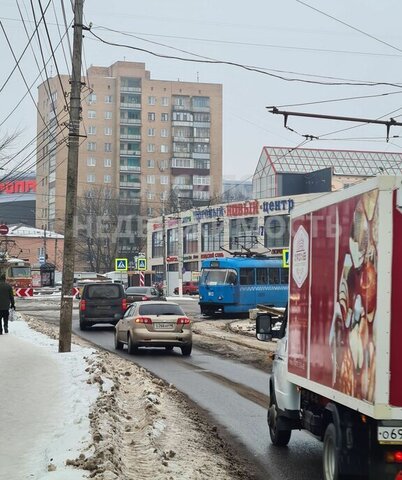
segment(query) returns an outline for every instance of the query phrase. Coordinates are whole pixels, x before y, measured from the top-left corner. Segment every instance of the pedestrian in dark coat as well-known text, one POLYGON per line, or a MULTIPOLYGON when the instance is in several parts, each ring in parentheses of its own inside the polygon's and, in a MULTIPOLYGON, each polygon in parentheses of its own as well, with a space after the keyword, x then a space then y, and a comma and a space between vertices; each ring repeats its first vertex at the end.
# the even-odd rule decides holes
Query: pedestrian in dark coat
POLYGON ((8 334, 8 327, 9 311, 10 307, 15 310, 14 296, 12 286, 6 282, 6 278, 5 274, 0 274, 0 336, 3 332, 2 323, 3 320, 4 326, 4 332, 8 334))

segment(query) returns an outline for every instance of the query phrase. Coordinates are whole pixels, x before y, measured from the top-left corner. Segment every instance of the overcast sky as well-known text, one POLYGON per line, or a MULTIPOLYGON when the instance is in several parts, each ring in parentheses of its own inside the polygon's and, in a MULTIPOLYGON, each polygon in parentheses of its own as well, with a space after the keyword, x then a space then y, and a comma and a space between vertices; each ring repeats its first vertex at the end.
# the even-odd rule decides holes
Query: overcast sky
MULTIPOLYGON (((305 0, 309 5, 349 25, 345 25, 295 0, 251 0, 247 2, 200 0, 196 2, 185 0, 119 0, 114 2, 103 0, 86 0, 84 7, 86 23, 92 22, 94 33, 108 41, 127 44, 161 54, 195 58, 194 54, 212 59, 234 62, 287 78, 329 83, 368 83, 372 82, 402 84, 402 35, 401 31, 402 5, 401 0, 340 0, 332 1, 305 0), (106 29, 130 33, 124 35, 106 29)), ((283 117, 268 113, 266 105, 280 106, 360 96, 383 95, 376 97, 300 106, 285 106, 287 110, 373 118, 393 117, 402 122, 402 87, 387 85, 368 86, 326 85, 289 81, 227 65, 214 65, 161 58, 127 48, 103 45, 87 31, 84 41, 85 63, 106 66, 118 60, 145 62, 154 79, 211 82, 222 83, 224 95, 223 110, 223 154, 224 174, 238 179, 253 175, 263 145, 295 147, 305 139, 301 135, 326 136, 305 145, 312 148, 357 149, 402 152, 402 139, 393 138, 387 144, 385 126, 362 126, 330 135, 325 134, 358 125, 350 123, 289 118, 288 124, 295 132, 283 128, 283 117)), ((17 104, 27 90, 17 69, 7 84, 2 88, 15 63, 3 31, 0 31, 1 65, 0 78, 0 136, 22 128, 23 133, 15 144, 15 149, 21 148, 35 137, 36 111, 30 95, 16 108, 17 104)), ((19 5, 30 33, 34 27, 30 1, 3 0, 0 19, 17 57, 21 54, 28 41, 18 10, 19 5)), ((29 86, 33 83, 39 72, 32 51, 28 48, 20 65, 29 86)), ((50 35, 54 48, 60 39, 52 3, 46 15, 50 35)), ((53 0, 61 33, 65 30, 60 0, 53 0)), ((61 48, 55 52, 60 73, 67 73, 67 66, 61 48)), ((41 28, 45 60, 51 56, 45 30, 41 28)), ((70 1, 65 1, 67 20, 72 21, 72 11, 70 1)), ((43 66, 39 48, 35 42, 35 52, 39 65, 43 66)), ((402 134, 399 127, 391 129, 391 135, 402 134)), ((39 0, 35 0, 37 19, 40 15, 39 0)), ((55 75, 55 62, 51 61, 52 70, 55 75)), ((41 0, 44 9, 49 0, 41 0)), ((36 100, 37 91, 34 87, 32 93, 36 100)))

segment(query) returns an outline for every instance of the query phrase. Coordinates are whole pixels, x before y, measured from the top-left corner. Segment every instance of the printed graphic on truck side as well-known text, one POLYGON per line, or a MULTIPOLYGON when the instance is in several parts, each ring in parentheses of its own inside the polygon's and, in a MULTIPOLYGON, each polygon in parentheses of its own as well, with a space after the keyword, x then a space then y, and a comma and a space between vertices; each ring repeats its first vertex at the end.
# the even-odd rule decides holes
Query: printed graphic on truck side
POLYGON ((289 331, 289 371, 330 387, 356 398, 372 402, 374 398, 376 359, 376 347, 375 338, 377 299, 378 189, 366 193, 316 211, 294 225, 296 233, 292 240, 292 251, 300 242, 296 235, 301 227, 305 229, 311 242, 310 278, 307 292, 305 283, 299 286, 299 272, 292 272, 290 283, 290 312, 299 312, 296 318, 290 316, 292 325, 289 331), (309 368, 301 368, 300 358, 303 351, 309 368), (300 325, 304 325, 303 331, 299 330, 300 325), (296 321, 297 329, 293 328, 296 321))

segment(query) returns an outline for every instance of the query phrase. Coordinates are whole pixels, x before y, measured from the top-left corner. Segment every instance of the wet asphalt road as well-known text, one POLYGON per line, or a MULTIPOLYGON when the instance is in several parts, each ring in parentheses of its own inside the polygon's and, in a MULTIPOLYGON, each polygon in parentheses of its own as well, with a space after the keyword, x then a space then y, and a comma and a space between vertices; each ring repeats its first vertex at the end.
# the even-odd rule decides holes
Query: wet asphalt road
MULTIPOLYGON (((322 446, 318 441, 303 432, 293 432, 292 439, 287 448, 277 449, 270 444, 266 421, 268 375, 250 366, 212 355, 201 349, 194 349, 191 358, 184 358, 178 349, 168 353, 163 349, 142 349, 137 356, 129 356, 127 351, 117 352, 121 356, 142 366, 159 377, 174 385, 179 390, 184 393, 197 405, 205 411, 226 438, 242 448, 253 463, 261 466, 266 480, 322 480, 321 463, 322 446)), ((113 327, 96 326, 87 331, 81 332, 78 326, 78 310, 73 313, 73 332, 102 347, 115 353, 113 342, 113 327)), ((51 323, 58 323, 59 313, 55 307, 44 307, 29 301, 16 307, 34 317, 43 319, 51 323)), ((181 304, 188 315, 193 316, 191 310, 197 305, 195 301, 191 308, 186 308, 186 304, 181 304)))

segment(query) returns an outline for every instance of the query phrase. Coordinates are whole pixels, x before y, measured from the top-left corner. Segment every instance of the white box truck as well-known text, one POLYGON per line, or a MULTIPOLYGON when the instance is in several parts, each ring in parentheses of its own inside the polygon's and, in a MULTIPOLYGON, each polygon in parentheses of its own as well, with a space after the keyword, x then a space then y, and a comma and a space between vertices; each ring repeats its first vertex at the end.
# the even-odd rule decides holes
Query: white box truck
POLYGON ((344 190, 323 195, 300 206, 291 213, 289 303, 279 330, 276 319, 261 312, 256 319, 257 337, 262 340, 278 339, 270 385, 270 403, 268 411, 268 424, 271 440, 277 446, 286 446, 294 429, 305 429, 323 441, 323 480, 337 480, 354 477, 377 480, 402 480, 402 177, 379 176, 344 190))

